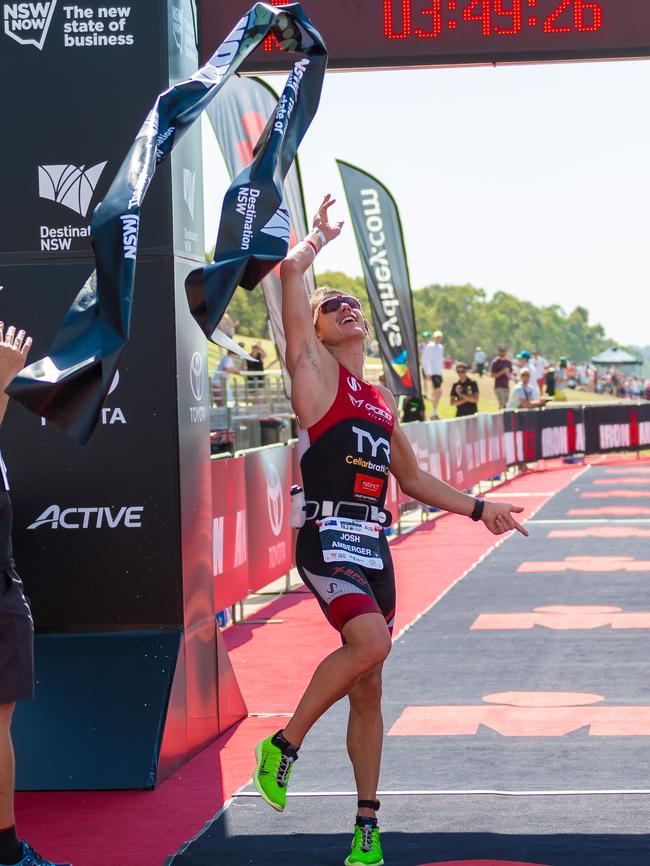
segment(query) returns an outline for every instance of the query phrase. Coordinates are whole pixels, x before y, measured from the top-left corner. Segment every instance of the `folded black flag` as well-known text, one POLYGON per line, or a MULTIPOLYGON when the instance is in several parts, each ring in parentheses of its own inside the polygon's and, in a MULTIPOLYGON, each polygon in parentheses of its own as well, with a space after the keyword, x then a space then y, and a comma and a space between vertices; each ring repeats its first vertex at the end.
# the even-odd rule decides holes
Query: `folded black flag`
POLYGON ((189 275, 188 295, 193 313, 206 334, 211 336, 238 284, 251 289, 286 253, 289 238, 279 231, 285 219, 281 206, 282 181, 317 107, 327 60, 325 45, 298 3, 277 7, 258 2, 239 21, 207 63, 185 81, 171 87, 158 96, 105 197, 92 214, 91 235, 97 266, 75 299, 58 330, 49 355, 25 368, 6 391, 32 412, 56 424, 80 443, 86 442, 100 419, 101 410, 129 335, 141 205, 155 171, 222 86, 269 33, 273 33, 283 49, 304 55, 294 65, 275 113, 270 119, 253 163, 233 183, 225 199, 214 265, 189 275))

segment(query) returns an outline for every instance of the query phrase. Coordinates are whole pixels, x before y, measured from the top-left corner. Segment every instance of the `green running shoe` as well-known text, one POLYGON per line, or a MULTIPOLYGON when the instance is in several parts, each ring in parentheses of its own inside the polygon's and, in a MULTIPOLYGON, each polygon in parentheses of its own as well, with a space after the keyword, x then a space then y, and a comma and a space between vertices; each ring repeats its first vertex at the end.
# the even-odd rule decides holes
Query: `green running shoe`
POLYGON ((351 853, 345 860, 345 866, 355 866, 355 864, 363 864, 363 866, 383 866, 384 862, 380 839, 379 827, 368 825, 363 827, 356 825, 354 831, 354 836, 351 853))
POLYGON ((257 790, 265 801, 275 809, 280 812, 284 810, 286 805, 286 791, 293 764, 298 756, 286 755, 273 741, 276 735, 272 735, 256 745, 257 766, 253 775, 253 781, 257 790))

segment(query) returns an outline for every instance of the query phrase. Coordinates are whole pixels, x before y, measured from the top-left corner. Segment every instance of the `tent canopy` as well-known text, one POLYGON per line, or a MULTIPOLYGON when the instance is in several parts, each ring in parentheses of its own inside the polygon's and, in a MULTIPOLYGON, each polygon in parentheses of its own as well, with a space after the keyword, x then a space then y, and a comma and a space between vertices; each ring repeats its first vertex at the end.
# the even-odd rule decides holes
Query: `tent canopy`
POLYGON ((633 364, 637 365, 642 363, 641 360, 635 357, 626 351, 618 347, 614 347, 604 351, 597 355, 591 358, 591 362, 595 364, 606 365, 628 365, 633 364))

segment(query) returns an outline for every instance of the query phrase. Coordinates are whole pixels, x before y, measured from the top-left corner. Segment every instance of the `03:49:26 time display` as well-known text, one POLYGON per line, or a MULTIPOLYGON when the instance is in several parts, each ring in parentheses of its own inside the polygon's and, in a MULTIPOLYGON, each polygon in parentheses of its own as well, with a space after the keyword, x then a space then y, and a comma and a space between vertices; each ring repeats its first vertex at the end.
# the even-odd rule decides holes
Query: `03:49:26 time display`
POLYGON ((463 22, 475 22, 481 26, 483 36, 513 36, 521 32, 525 25, 542 29, 544 33, 551 34, 578 32, 597 32, 603 25, 603 6, 593 0, 429 0, 427 6, 414 13, 411 0, 383 0, 384 34, 389 39, 405 39, 411 36, 418 38, 434 38, 441 35, 444 29, 455 30, 458 26, 457 14, 463 22), (538 4, 546 6, 546 14, 538 16, 538 4))

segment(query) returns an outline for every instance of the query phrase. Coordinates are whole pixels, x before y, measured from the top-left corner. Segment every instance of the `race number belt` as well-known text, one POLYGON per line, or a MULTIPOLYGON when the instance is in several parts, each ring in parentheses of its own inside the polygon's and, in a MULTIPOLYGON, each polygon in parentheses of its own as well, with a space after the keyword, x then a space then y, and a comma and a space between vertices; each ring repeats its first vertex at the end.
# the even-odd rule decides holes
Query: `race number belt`
POLYGON ((325 562, 346 562, 364 566, 371 569, 381 570, 384 566, 380 550, 380 528, 377 524, 364 521, 337 517, 332 517, 317 521, 319 529, 321 547, 325 562))
POLYGON ((369 521, 384 527, 392 526, 393 516, 389 510, 365 503, 349 501, 319 500, 308 500, 306 502, 306 521, 318 521, 318 517, 322 520, 332 517, 344 518, 351 520, 364 522, 369 521))

